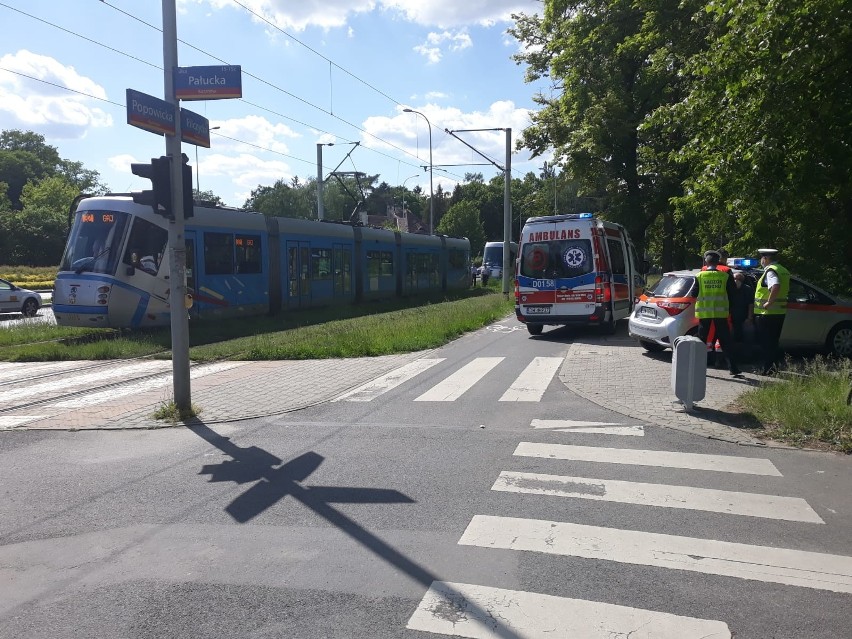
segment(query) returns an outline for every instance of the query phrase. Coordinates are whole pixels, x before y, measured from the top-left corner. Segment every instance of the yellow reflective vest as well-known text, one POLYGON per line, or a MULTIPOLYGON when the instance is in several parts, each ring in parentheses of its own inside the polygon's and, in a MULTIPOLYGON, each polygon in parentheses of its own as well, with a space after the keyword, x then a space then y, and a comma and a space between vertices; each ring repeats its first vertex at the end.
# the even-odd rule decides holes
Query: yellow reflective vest
POLYGON ((697 319, 718 318, 727 318, 729 314, 729 302, 727 294, 727 281, 729 276, 727 272, 715 270, 707 270, 697 273, 698 289, 698 296, 695 308, 695 315, 697 319))
POLYGON ((757 315, 782 315, 786 314, 790 284, 790 274, 788 270, 779 264, 769 264, 764 271, 757 283, 755 290, 755 304, 754 313, 757 315), (778 277, 779 281, 779 291, 777 296, 772 305, 767 309, 763 309, 761 305, 769 299, 770 289, 765 281, 766 272, 770 270, 774 271, 778 277))

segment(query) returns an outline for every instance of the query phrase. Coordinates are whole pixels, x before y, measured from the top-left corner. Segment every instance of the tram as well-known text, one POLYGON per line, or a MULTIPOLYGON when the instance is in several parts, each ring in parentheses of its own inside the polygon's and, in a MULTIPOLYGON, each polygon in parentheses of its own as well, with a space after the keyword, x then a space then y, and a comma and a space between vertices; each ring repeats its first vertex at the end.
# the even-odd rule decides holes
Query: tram
MULTIPOLYGON (((193 298, 190 319, 202 320, 249 315, 274 314, 292 309, 352 303, 395 297, 406 297, 470 287, 470 242, 465 238, 412 234, 349 223, 275 217, 229 208, 197 204, 185 227, 186 287, 193 298)), ((145 205, 134 203, 129 193, 86 198, 79 202, 53 289, 53 311, 58 325, 119 328, 166 326, 170 324, 168 242, 168 221, 145 205)))

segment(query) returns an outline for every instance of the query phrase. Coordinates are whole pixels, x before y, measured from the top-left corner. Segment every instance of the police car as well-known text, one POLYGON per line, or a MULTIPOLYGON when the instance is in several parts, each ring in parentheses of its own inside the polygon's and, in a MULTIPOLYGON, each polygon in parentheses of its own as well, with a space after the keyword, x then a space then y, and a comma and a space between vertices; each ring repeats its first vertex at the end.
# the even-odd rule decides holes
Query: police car
MULTIPOLYGON (((796 276, 791 276, 787 313, 780 340, 780 346, 786 350, 821 352, 844 357, 852 357, 852 301, 835 296, 796 276)), ((698 321, 694 313, 697 290, 696 275, 699 269, 666 272, 654 288, 642 295, 628 321, 628 332, 648 351, 661 351, 672 347, 675 337, 697 334, 698 321)), ((754 280, 760 277, 760 271, 754 271, 757 260, 750 258, 728 259, 728 265, 737 270, 742 270, 754 280)))
POLYGON ((41 296, 34 291, 18 287, 10 282, 0 279, 0 313, 21 313, 25 316, 32 317, 36 315, 42 303, 41 296))

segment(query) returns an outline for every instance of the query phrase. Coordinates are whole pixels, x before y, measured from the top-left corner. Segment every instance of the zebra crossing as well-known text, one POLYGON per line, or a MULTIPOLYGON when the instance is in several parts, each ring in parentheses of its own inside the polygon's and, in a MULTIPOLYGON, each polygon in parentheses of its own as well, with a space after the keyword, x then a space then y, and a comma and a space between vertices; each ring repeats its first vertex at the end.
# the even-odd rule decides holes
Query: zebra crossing
MULTIPOLYGON (((625 565, 653 567, 849 594, 852 593, 852 557, 824 553, 585 524, 581 522, 474 514, 457 543, 463 546, 610 562, 625 565)), ((504 589, 482 584, 433 581, 406 625, 409 629, 455 637, 536 639, 555 636, 593 638, 637 636, 668 639, 729 638, 736 635, 725 620, 696 618, 609 603, 555 596, 546 593, 504 589)), ((687 515, 691 510, 820 526, 826 523, 803 498, 789 496, 573 476, 500 470, 491 490, 517 496, 538 495, 548 498, 593 500, 679 510, 687 515)), ((643 466, 718 473, 733 477, 763 476, 772 480, 783 476, 770 459, 763 458, 550 443, 519 442, 512 457, 537 457, 564 466, 564 462, 599 463, 604 471, 610 465, 643 466)), ((644 436, 642 426, 623 431, 620 424, 554 420, 532 420, 530 426, 569 437, 574 433, 597 434, 612 442, 611 436, 644 436)))
MULTIPOLYGON (((505 361, 506 357, 478 357, 470 361, 424 393, 413 399, 418 402, 452 402, 459 399, 476 385, 484 380, 487 375, 505 361)), ((504 402, 539 402, 564 361, 563 357, 534 357, 497 401, 504 402)), ((377 379, 351 390, 331 401, 369 402, 402 385, 413 380, 419 375, 445 361, 445 358, 423 358, 401 367, 377 379)))

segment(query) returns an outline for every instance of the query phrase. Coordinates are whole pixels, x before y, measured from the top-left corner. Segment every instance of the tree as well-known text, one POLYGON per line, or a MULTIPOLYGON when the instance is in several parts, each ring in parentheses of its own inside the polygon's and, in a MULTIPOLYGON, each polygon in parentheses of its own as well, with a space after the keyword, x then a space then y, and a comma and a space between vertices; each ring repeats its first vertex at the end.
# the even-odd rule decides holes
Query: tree
MULTIPOLYGON (((680 101, 689 82, 681 73, 686 60, 703 44, 692 18, 702 4, 696 0, 545 0, 543 16, 515 15, 516 25, 510 32, 527 47, 514 59, 528 65, 526 77, 530 81, 550 76, 557 94, 550 98, 539 93, 534 99, 542 108, 532 116, 533 124, 525 130, 519 143, 538 156, 553 148, 555 159, 579 188, 579 195, 607 199, 603 216, 623 223, 640 245, 646 229, 661 213, 671 212, 667 201, 681 193, 683 167, 671 159, 682 143, 675 129, 649 126, 649 119, 659 107, 680 101)), ((665 259, 671 262, 671 246, 665 259)))
POLYGON ((852 60, 847 52, 852 49, 852 8, 841 0, 774 0, 771 4, 754 0, 721 0, 707 6, 712 45, 692 60, 687 71, 695 78, 688 98, 671 109, 670 117, 689 124, 689 141, 681 158, 692 170, 684 196, 677 201, 680 214, 701 218, 695 232, 704 244, 726 240, 733 253, 752 254, 759 245, 770 245, 782 250, 784 265, 833 290, 852 292, 852 183, 852 60))
POLYGON ((471 255, 482 254, 486 238, 482 222, 479 217, 479 212, 473 202, 464 201, 451 205, 436 229, 436 233, 456 237, 466 237, 470 240, 471 248, 471 255))

